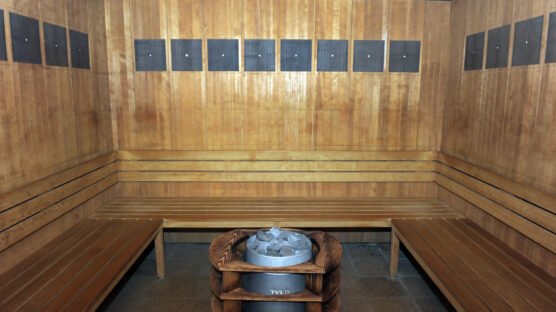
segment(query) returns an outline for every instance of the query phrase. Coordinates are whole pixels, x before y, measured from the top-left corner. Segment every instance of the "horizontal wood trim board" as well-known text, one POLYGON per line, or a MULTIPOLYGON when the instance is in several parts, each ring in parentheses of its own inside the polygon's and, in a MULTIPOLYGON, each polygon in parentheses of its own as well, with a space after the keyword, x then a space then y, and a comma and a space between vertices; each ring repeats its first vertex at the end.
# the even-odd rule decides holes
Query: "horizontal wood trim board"
POLYGON ((238 220, 232 221, 226 220, 220 221, 216 220, 212 221, 201 221, 195 220, 191 221, 165 220, 163 224, 164 228, 179 228, 202 229, 206 228, 219 229, 225 229, 242 228, 247 229, 251 228, 278 227, 303 228, 364 228, 368 227, 379 228, 387 228, 391 227, 391 219, 361 220, 355 220, 351 221, 340 220, 336 221, 324 220, 317 220, 311 219, 309 220, 258 220, 252 221, 238 220))
POLYGON ((380 151, 358 152, 321 151, 311 152, 283 151, 177 151, 132 151, 118 150, 118 159, 123 161, 130 160, 171 160, 175 161, 182 160, 214 160, 233 161, 231 160, 283 161, 288 160, 297 161, 308 160, 306 161, 333 160, 347 161, 350 160, 391 160, 395 161, 412 160, 437 160, 437 152, 433 151, 380 151))
POLYGON ((10 208, 39 195, 51 190, 77 178, 116 161, 117 162, 116 153, 112 152, 71 168, 19 188, 0 195, 0 212, 10 208))
POLYGON ((65 199, 29 218, 25 219, 0 233, 0 252, 22 239, 31 233, 41 228, 81 204, 107 189, 118 182, 117 174, 113 174, 73 195, 65 199))
POLYGON ((531 222, 526 219, 468 188, 448 178, 441 175, 437 175, 436 183, 459 196, 493 216, 533 240, 546 248, 556 254, 556 244, 554 244, 556 237, 553 233, 531 222))
POLYGON ((516 196, 524 199, 553 213, 556 213, 556 197, 526 185, 514 181, 487 170, 450 156, 440 153, 438 155, 438 161, 445 165, 460 171, 501 189, 516 196))
POLYGON ((554 233, 556 232, 556 215, 548 211, 527 202, 506 192, 465 174, 445 165, 441 164, 438 167, 438 173, 451 179, 505 207, 533 222, 540 225, 554 233))
POLYGON ((117 172, 117 163, 112 163, 108 165, 83 176, 41 195, 34 198, 10 209, 0 213, 0 231, 4 230, 12 225, 17 223, 66 198, 82 190, 90 185, 95 183, 104 178, 117 172))
POLYGON ((357 171, 361 172, 370 171, 435 171, 436 164, 432 161, 121 161, 119 164, 119 170, 124 171, 247 171, 278 171, 282 172, 303 171, 317 171, 321 172, 330 171, 357 171))
POLYGON ((353 172, 301 172, 297 173, 293 172, 128 172, 124 171, 119 173, 119 181, 128 182, 164 181, 171 182, 169 181, 226 182, 434 182, 435 173, 431 172, 369 172, 365 173, 353 172))

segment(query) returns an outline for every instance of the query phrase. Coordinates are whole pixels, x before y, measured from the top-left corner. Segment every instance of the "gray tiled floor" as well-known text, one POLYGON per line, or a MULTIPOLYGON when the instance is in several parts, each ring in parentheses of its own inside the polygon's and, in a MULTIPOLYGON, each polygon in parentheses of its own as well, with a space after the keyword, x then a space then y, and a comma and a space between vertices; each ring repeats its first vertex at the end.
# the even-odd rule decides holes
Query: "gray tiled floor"
MULTIPOLYGON (((453 310, 436 288, 413 260, 402 249, 399 266, 399 276, 391 279, 388 274, 388 262, 389 244, 343 244, 341 298, 343 311, 351 312, 384 311, 416 311, 425 312, 453 310)), ((208 244, 186 244, 168 243, 166 247, 167 277, 161 280, 156 278, 154 252, 151 246, 119 284, 100 308, 100 311, 210 311, 209 301, 211 294, 209 284, 210 263, 208 259, 208 244)))

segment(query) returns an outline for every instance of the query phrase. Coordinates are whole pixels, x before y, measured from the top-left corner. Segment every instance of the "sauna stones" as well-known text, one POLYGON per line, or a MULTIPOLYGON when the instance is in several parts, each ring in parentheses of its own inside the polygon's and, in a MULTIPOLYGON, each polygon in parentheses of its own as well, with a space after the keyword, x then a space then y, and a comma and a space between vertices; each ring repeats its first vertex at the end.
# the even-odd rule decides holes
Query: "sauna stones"
POLYGON ((312 245, 311 241, 305 235, 290 231, 283 231, 278 228, 274 227, 268 231, 260 231, 255 234, 256 239, 248 241, 247 248, 261 255, 277 257, 285 257, 297 255, 311 249, 312 245))

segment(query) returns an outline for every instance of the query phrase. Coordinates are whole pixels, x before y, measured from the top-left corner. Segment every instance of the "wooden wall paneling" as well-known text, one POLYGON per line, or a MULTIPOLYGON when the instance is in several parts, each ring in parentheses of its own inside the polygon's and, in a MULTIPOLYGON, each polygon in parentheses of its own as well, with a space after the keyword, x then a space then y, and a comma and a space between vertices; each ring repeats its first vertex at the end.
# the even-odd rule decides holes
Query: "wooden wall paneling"
POLYGON ((490 29, 506 25, 511 24, 513 19, 514 7, 514 2, 510 2, 502 0, 489 0, 488 3, 487 25, 488 29, 490 29))
POLYGON ((419 122, 417 149, 422 150, 438 150, 440 146, 442 127, 443 106, 448 94, 448 74, 450 51, 450 30, 450 6, 439 2, 425 2, 425 23, 424 38, 422 46, 422 73, 419 112, 418 118, 419 122))
POLYGON ((316 39, 341 39, 345 40, 350 38, 352 33, 351 30, 352 22, 351 24, 352 14, 352 0, 325 0, 323 1, 316 1, 316 18, 315 22, 316 26, 316 39))
POLYGON ((278 0, 243 0, 243 14, 242 18, 243 22, 243 35, 244 39, 276 39, 280 36, 278 30, 280 23, 280 1, 278 0))
POLYGON ((40 14, 41 18, 49 22, 60 25, 67 25, 68 23, 67 5, 67 1, 52 0, 40 0, 39 3, 40 10, 40 14))
POLYGON ((202 1, 190 0, 185 1, 177 0, 169 0, 168 5, 168 34, 172 39, 185 38, 196 38, 204 34, 204 4, 202 1))
POLYGON ((279 23, 279 33, 281 39, 313 39, 315 32, 315 1, 307 0, 285 0, 279 2, 280 18, 279 23))
POLYGON ((242 17, 243 9, 243 0, 226 0, 222 1, 214 0, 207 0, 205 3, 205 33, 207 37, 224 37, 229 38, 235 36, 241 36, 243 23, 242 17))
POLYGON ((39 7, 39 1, 33 0, 5 0, 5 4, 8 8, 16 10, 27 15, 32 15, 30 16, 38 17, 40 12, 39 7))
POLYGON ((486 30, 487 24, 487 17, 489 5, 489 1, 475 0, 467 0, 465 2, 467 7, 466 8, 465 15, 467 20, 466 25, 466 35, 469 35, 484 31, 486 30))
POLYGON ((514 15, 513 17, 514 21, 518 21, 534 17, 545 14, 551 5, 551 0, 538 0, 534 1, 526 0, 515 0, 514 5, 514 15))
POLYGON ((89 27, 88 4, 88 0, 67 0, 68 22, 68 27, 74 30, 77 30, 85 33, 89 33, 89 27))
POLYGON ((143 39, 157 39, 162 38, 166 39, 168 33, 167 12, 168 0, 158 0, 154 1, 148 0, 139 0, 130 2, 132 33, 134 38, 143 39))
POLYGON ((389 40, 422 40, 424 32, 425 12, 425 6, 426 2, 422 1, 390 0, 389 3, 389 16, 388 20, 389 40))
POLYGON ((389 1, 379 0, 352 0, 352 32, 351 36, 353 40, 380 40, 385 39, 388 29, 388 7, 389 1))

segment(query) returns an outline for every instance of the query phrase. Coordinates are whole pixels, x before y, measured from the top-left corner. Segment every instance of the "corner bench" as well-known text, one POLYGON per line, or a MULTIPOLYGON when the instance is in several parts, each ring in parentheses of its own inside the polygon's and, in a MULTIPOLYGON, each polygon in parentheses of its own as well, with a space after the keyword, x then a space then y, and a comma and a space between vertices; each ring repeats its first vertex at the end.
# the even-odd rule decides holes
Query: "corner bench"
POLYGON ((457 220, 451 219, 436 219, 432 220, 393 220, 390 274, 394 277, 397 273, 399 242, 403 243, 455 308, 460 311, 556 311, 556 279, 525 259, 518 253, 468 219, 457 220))
MULTIPOLYGON (((155 238, 162 239, 161 220, 143 219, 141 220, 85 220, 77 224, 49 243, 21 261, 14 267, 0 276, 0 311, 94 311, 145 249, 155 238)), ((162 248, 161 244, 157 244, 157 248, 162 248)), ((163 270, 159 274, 163 274, 163 270)))

